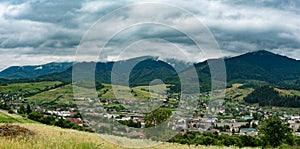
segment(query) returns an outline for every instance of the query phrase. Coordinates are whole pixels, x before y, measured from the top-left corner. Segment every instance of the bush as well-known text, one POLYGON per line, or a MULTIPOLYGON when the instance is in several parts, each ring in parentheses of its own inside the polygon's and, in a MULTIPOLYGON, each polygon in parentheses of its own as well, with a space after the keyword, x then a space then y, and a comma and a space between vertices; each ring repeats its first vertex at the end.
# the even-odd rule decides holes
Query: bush
POLYGON ((15 113, 11 108, 10 110, 9 108, 8 113, 12 114, 15 113))

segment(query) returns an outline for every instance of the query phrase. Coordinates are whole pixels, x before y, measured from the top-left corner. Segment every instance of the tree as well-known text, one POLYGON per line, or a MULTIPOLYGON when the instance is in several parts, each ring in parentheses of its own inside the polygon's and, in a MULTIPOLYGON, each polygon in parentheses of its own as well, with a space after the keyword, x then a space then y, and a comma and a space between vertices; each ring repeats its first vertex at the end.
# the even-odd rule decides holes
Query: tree
POLYGON ((21 105, 18 110, 17 112, 20 114, 25 114, 26 112, 24 105, 21 105))
POLYGON ((31 108, 29 104, 27 104, 26 113, 29 114, 32 112, 31 108))
POLYGON ((168 125, 168 121, 172 114, 172 112, 170 109, 164 108, 158 108, 151 112, 146 114, 145 115, 144 120, 145 118, 145 127, 148 128, 144 130, 145 136, 153 140, 160 141, 165 141, 169 140, 172 136, 176 135, 177 131, 176 134, 172 129, 171 131, 171 126, 168 125))
POLYGON ((276 147, 280 145, 285 141, 289 141, 290 140, 286 140, 292 136, 292 131, 288 124, 283 123, 281 119, 278 117, 272 117, 265 120, 259 128, 260 137, 265 141, 265 145, 269 145, 275 148, 276 147))
POLYGON ((31 112, 28 116, 29 119, 36 121, 40 121, 40 120, 43 116, 43 115, 36 112, 31 112))
POLYGON ((162 123, 168 119, 169 119, 172 114, 172 111, 169 109, 163 108, 159 108, 157 109, 156 109, 150 113, 146 114, 145 117, 145 124, 146 128, 149 127, 155 126, 161 123, 162 123))

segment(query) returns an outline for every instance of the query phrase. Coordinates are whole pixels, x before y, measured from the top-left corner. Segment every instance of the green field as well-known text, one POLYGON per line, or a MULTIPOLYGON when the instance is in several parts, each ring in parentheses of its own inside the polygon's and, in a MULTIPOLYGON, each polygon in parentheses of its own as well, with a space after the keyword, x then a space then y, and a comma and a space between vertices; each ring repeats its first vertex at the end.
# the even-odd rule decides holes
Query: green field
POLYGON ((40 92, 40 91, 49 89, 61 84, 63 83, 58 81, 54 81, 52 82, 44 82, 26 83, 20 83, 12 84, 1 86, 0 87, 0 93, 13 94, 26 95, 24 94, 36 93, 40 92))
MULTIPOLYGON (((73 90, 73 86, 70 84, 57 88, 36 94, 30 97, 26 98, 26 101, 32 104, 43 105, 62 105, 75 104, 73 90)), ((115 86, 115 89, 118 94, 119 99, 128 100, 132 99, 139 100, 143 101, 148 99, 151 97, 155 99, 162 98, 166 98, 162 91, 164 88, 161 86, 157 85, 151 87, 151 93, 147 90, 149 90, 148 87, 144 86, 135 87, 131 89, 129 89, 123 86, 115 86)), ((97 91, 97 93, 93 93, 93 90, 88 89, 76 86, 77 96, 78 97, 98 97, 98 96, 103 99, 113 100, 116 99, 112 86, 108 84, 104 84, 103 88, 97 91)))
POLYGON ((155 99, 160 98, 166 98, 163 93, 165 92, 163 91, 167 89, 162 86, 163 85, 155 85, 150 87, 150 90, 148 86, 141 86, 130 88, 122 86, 116 85, 114 85, 114 89, 113 90, 112 85, 107 84, 103 84, 104 86, 98 93, 101 98, 104 99, 116 99, 116 97, 114 91, 117 93, 117 97, 119 97, 119 99, 128 100, 139 100, 143 101, 149 99, 151 97, 155 99))
POLYGON ((67 85, 50 90, 40 93, 37 94, 33 96, 26 98, 26 101, 30 103, 41 104, 47 104, 51 103, 56 104, 72 104, 74 103, 73 98, 73 89, 71 85, 67 85))

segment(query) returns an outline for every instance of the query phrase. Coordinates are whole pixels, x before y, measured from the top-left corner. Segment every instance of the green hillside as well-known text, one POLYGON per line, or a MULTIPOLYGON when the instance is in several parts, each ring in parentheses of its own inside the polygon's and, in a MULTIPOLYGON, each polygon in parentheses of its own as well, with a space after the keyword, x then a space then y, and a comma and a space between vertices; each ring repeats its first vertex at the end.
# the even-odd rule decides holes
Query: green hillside
MULTIPOLYGON (((163 94, 163 90, 165 90, 162 85, 157 85, 151 86, 152 90, 149 91, 149 87, 147 86, 140 86, 129 88, 122 86, 116 85, 115 88, 115 90, 122 99, 127 100, 133 99, 132 97, 137 100, 146 100, 151 98, 149 97, 156 98, 160 98, 158 97, 164 98, 162 97, 167 98, 162 95, 163 94)), ((107 84, 104 84, 104 89, 103 87, 100 91, 99 89, 99 96, 103 99, 116 99, 115 94, 114 96, 114 91, 111 85, 107 84)))
POLYGON ((7 113, 7 111, 1 110, 0 110, 0 123, 36 123, 36 122, 31 120, 27 118, 25 118, 19 115, 11 114, 7 113))
POLYGON ((25 96, 29 96, 34 94, 48 90, 52 88, 56 88, 58 86, 62 85, 62 82, 58 81, 54 81, 50 82, 51 81, 46 81, 44 82, 20 83, 11 84, 0 86, 0 93, 5 94, 16 94, 25 96))
MULTIPOLYGON (((62 106, 73 105, 75 104, 73 90, 73 85, 69 84, 60 87, 42 92, 26 98, 26 101, 32 104, 49 106, 52 107, 62 106)), ((128 100, 133 99, 132 97, 137 100, 146 100, 150 98, 150 97, 155 98, 166 98, 163 94, 162 90, 164 89, 163 86, 159 85, 155 85, 151 87, 151 94, 149 91, 148 86, 142 86, 134 87, 129 89, 123 86, 116 85, 115 88, 121 98, 119 99, 128 100)), ((102 88, 96 92, 99 94, 94 96, 98 97, 97 96, 101 97, 101 99, 107 99, 112 100, 116 99, 112 86, 108 84, 103 84, 103 88, 102 88)), ((84 88, 76 87, 82 90, 81 94, 82 93, 81 97, 88 97, 92 94, 90 90, 84 88)))
POLYGON ((54 89, 39 93, 30 97, 26 98, 26 101, 33 104, 41 105, 45 104, 50 105, 54 105, 54 104, 58 105, 69 104, 74 104, 73 99, 73 89, 71 85, 69 84, 70 85, 66 85, 54 89))

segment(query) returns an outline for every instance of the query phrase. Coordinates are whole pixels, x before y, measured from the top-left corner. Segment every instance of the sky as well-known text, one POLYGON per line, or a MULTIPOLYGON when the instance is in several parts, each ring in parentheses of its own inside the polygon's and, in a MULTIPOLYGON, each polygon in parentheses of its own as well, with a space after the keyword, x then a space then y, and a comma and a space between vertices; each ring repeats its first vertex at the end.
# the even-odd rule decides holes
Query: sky
POLYGON ((156 0, 152 1, 142 0, 138 2, 134 0, 113 1, 109 0, 39 0, 0 0, 0 70, 13 65, 34 65, 52 62, 74 61, 78 57, 83 60, 96 60, 90 56, 95 56, 95 51, 101 49, 97 44, 102 45, 109 39, 108 43, 98 57, 100 61, 111 61, 146 55, 153 55, 165 58, 180 58, 183 54, 190 62, 199 62, 214 56, 220 56, 212 51, 209 56, 200 53, 195 44, 185 33, 190 31, 192 36, 202 38, 203 48, 209 51, 211 43, 207 34, 202 34, 203 32, 210 33, 215 40, 223 56, 228 57, 259 50, 266 50, 300 60, 300 1, 296 0, 255 0, 249 1, 233 0, 191 0, 187 1, 171 0, 156 0), (147 4, 151 2, 158 4, 169 4, 173 8, 145 7, 132 6, 140 4, 147 4), (148 20, 146 19, 162 23, 160 24, 142 24, 131 26, 125 26, 131 23, 148 20), (195 18, 201 22, 203 26, 196 23, 195 18), (85 51, 79 55, 78 48, 85 51), (186 16, 182 10, 191 14, 186 16), (172 26, 165 26, 161 24, 168 24, 172 26))

